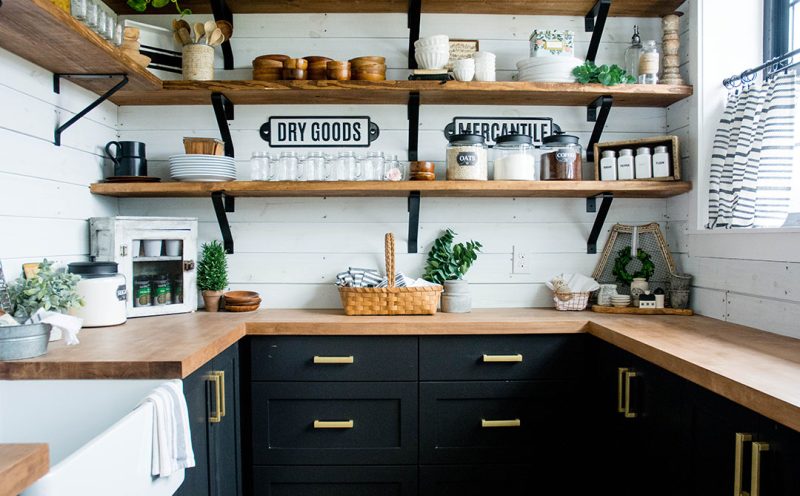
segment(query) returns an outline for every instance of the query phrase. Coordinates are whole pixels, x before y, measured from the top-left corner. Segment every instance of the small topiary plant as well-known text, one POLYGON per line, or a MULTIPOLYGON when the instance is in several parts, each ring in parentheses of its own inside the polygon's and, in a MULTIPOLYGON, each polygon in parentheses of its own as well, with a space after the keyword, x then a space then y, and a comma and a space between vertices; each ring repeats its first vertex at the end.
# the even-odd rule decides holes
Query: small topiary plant
POLYGON ((442 285, 445 281, 462 279, 476 260, 482 246, 480 242, 470 241, 453 245, 454 238, 456 233, 448 228, 443 235, 435 240, 427 258, 423 279, 442 285))
POLYGON ((215 240, 209 243, 204 243, 201 247, 202 255, 197 267, 197 280, 198 288, 202 291, 223 291, 228 285, 228 271, 226 254, 223 246, 220 242, 215 240))

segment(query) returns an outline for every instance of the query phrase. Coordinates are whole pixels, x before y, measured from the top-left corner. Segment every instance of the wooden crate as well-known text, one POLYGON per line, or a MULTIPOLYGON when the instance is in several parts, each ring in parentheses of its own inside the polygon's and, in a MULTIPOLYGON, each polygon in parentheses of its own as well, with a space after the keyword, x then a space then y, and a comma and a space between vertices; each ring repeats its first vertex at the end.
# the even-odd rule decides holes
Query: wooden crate
POLYGON ((636 148, 646 146, 653 150, 657 146, 666 146, 671 150, 670 159, 670 176, 664 177, 645 179, 633 179, 641 181, 679 181, 681 177, 681 170, 679 140, 677 136, 672 135, 666 136, 646 138, 599 143, 594 144, 594 155, 595 159, 594 166, 595 179, 599 181, 600 177, 599 165, 603 150, 613 150, 617 152, 622 149, 629 148, 634 150, 634 156, 636 153, 636 148))

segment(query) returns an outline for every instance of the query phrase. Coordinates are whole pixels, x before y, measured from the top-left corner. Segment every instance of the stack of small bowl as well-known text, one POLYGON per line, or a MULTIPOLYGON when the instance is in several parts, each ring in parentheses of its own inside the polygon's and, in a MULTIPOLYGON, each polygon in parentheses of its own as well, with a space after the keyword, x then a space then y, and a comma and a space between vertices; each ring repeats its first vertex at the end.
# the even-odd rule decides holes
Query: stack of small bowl
POLYGON ((245 312, 254 311, 258 309, 262 300, 257 292, 249 291, 230 291, 223 294, 225 311, 236 312, 245 312))
POLYGON ((327 80, 335 80, 342 81, 351 79, 351 63, 347 61, 335 61, 331 60, 326 63, 327 80))
POLYGON ((447 64, 449 60, 449 37, 446 35, 435 35, 433 36, 421 38, 414 43, 415 51, 415 58, 417 63, 421 69, 430 69, 434 70, 443 69, 447 64))
POLYGON ((307 56, 303 58, 308 62, 307 79, 312 80, 327 80, 327 63, 333 59, 320 56, 307 56))
POLYGON ((283 80, 306 80, 307 76, 308 60, 301 58, 293 59, 289 58, 283 61, 283 80))
POLYGON ((386 80, 386 71, 385 58, 378 56, 365 56, 356 58, 350 60, 351 70, 351 79, 355 80, 378 81, 382 81, 386 80))
POLYGON ((280 54, 270 54, 258 57, 253 60, 253 79, 263 81, 277 81, 283 79, 283 73, 284 61, 289 59, 289 56, 280 54))
POLYGON ((631 302, 631 295, 615 295, 611 296, 611 302, 612 306, 617 307, 628 307, 631 302))

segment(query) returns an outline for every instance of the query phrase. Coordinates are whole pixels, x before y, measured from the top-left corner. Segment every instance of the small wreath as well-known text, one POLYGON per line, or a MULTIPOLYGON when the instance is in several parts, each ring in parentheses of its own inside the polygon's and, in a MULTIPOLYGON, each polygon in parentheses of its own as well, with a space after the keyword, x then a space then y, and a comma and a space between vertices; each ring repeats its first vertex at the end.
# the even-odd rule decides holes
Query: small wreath
POLYGON ((640 261, 642 266, 640 270, 633 274, 631 274, 626 270, 632 259, 631 247, 625 247, 619 251, 614 263, 613 273, 617 278, 621 282, 629 284, 636 278, 641 278, 648 279, 655 273, 655 266, 651 259, 650 255, 642 249, 637 249, 637 254, 636 258, 640 261))

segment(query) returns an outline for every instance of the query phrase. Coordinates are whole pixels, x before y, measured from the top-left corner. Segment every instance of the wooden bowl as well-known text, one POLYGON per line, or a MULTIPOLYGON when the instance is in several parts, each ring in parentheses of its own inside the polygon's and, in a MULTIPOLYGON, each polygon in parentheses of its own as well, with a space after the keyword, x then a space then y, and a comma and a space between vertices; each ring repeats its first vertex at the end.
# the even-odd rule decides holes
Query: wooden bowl
POLYGON ((253 61, 253 67, 260 69, 272 68, 276 68, 283 69, 283 62, 281 61, 270 59, 257 59, 253 61))
POLYGON ((327 69, 327 80, 335 80, 342 81, 351 79, 351 73, 349 69, 327 69))
POLYGON ((413 173, 415 174, 411 174, 409 179, 413 181, 434 181, 435 179, 435 174, 433 173, 413 173))
POLYGON ((308 63, 305 59, 299 58, 301 59, 287 59, 283 61, 283 69, 287 69, 306 70, 308 67, 308 63))
POLYGON ((303 59, 307 60, 309 64, 322 63, 327 63, 327 62, 332 60, 331 58, 320 56, 305 56, 307 57, 303 57, 303 59))
POLYGON ((350 59, 351 64, 355 66, 367 63, 372 63, 385 64, 385 57, 377 56, 365 56, 361 57, 350 59))
POLYGON ((227 305, 226 303, 225 310, 229 312, 250 312, 258 310, 261 304, 247 305, 227 305))
POLYGON ((307 80, 327 80, 327 69, 309 69, 307 72, 307 80))
POLYGON ((223 296, 226 298, 242 299, 245 298, 260 298, 260 293, 253 291, 237 290, 232 291, 224 292, 223 296))
POLYGON ((386 65, 382 64, 372 63, 367 63, 369 64, 355 65, 352 66, 352 71, 357 72, 362 72, 379 73, 385 74, 386 70, 386 65))
POLYGON ((288 55, 278 54, 268 54, 261 56, 257 57, 254 61, 265 60, 272 60, 282 62, 290 58, 288 55))
POLYGON ((411 161, 409 164, 410 174, 419 173, 435 173, 435 166, 434 162, 426 161, 411 161))
POLYGON ((345 69, 350 70, 351 66, 350 62, 344 61, 328 61, 326 65, 326 69, 331 70, 343 70, 345 69))
POLYGON ((283 80, 306 80, 307 76, 306 71, 302 69, 290 69, 284 68, 282 74, 283 80))
POLYGON ((383 81, 387 80, 385 74, 381 74, 365 72, 360 72, 356 71, 351 74, 351 80, 373 81, 374 82, 383 81))
POLYGON ((214 138, 206 138, 184 137, 183 140, 186 155, 196 154, 209 155, 215 155, 219 156, 224 155, 224 142, 214 138))

